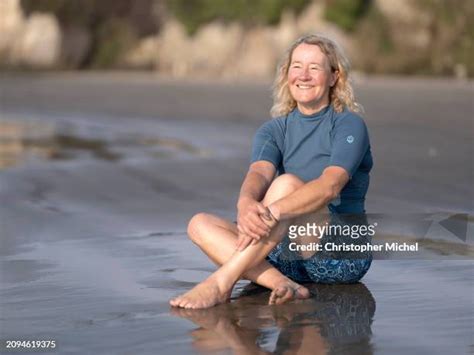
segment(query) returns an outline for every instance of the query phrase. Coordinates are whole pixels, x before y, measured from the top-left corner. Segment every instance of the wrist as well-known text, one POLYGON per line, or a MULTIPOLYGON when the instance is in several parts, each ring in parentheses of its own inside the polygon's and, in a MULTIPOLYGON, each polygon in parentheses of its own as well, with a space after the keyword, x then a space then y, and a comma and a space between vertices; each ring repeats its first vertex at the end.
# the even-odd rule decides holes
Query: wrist
POLYGON ((267 207, 271 215, 276 221, 280 221, 281 217, 281 213, 279 208, 278 205, 274 204, 272 204, 267 207))
POLYGON ((237 209, 241 208, 244 205, 254 200, 249 196, 240 196, 237 203, 237 209))

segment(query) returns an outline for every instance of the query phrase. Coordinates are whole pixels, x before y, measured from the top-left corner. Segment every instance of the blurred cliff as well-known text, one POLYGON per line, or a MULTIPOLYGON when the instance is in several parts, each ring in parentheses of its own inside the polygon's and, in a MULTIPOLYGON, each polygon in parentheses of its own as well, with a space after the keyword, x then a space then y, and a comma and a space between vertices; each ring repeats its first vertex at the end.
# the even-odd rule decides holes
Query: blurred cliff
POLYGON ((86 69, 147 69, 177 77, 209 77, 238 78, 271 77, 278 59, 288 44, 301 34, 312 32, 323 32, 338 41, 349 55, 355 69, 368 73, 442 75, 474 77, 474 3, 470 0, 313 0, 232 0, 0 0, 0 66, 3 70, 86 69))

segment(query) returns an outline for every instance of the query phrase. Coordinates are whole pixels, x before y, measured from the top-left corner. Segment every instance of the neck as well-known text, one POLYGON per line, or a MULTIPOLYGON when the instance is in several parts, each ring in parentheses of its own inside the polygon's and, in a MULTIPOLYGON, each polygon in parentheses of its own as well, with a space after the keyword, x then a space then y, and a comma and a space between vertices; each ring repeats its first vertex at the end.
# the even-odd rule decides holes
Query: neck
POLYGON ((306 104, 297 103, 298 110, 303 114, 306 115, 310 115, 318 112, 329 105, 329 101, 330 100, 326 99, 325 100, 321 100, 320 102, 314 104, 304 105, 306 104))

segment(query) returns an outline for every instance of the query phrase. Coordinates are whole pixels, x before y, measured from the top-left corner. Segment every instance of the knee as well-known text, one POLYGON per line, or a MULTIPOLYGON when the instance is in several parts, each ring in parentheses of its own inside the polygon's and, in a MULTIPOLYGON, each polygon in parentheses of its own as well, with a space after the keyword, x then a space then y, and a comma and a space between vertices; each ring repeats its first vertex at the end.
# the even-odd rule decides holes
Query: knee
POLYGON ((304 185, 304 183, 298 176, 291 174, 283 174, 279 176, 278 176, 273 182, 271 186, 274 188, 282 190, 294 191, 304 185))
POLYGON ((282 174, 275 179, 268 190, 266 198, 271 201, 279 199, 290 194, 305 184, 300 178, 295 175, 291 174, 282 174))
POLYGON ((199 244, 200 239, 203 234, 203 231, 210 222, 209 221, 209 215, 206 213, 198 213, 191 218, 188 224, 187 232, 189 237, 194 243, 199 244))

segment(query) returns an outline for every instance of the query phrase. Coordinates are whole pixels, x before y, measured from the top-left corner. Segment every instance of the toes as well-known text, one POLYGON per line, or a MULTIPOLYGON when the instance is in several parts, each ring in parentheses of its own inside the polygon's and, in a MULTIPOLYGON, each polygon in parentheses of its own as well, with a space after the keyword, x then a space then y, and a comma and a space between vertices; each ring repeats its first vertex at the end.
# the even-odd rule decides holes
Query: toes
POLYGON ((186 299, 182 299, 184 300, 181 302, 180 301, 179 307, 184 308, 189 308, 188 306, 190 303, 190 301, 186 299))
POLYGON ((176 307, 178 305, 180 297, 176 297, 176 298, 171 299, 169 302, 171 306, 176 307))
POLYGON ((272 291, 271 295, 270 295, 268 304, 272 305, 273 304, 275 303, 276 294, 275 296, 276 290, 275 290, 273 291, 272 291))
POLYGON ((282 292, 280 297, 276 298, 275 303, 276 305, 282 304, 294 298, 294 291, 291 287, 287 287, 286 289, 285 287, 286 292, 282 292))
POLYGON ((183 308, 186 303, 187 303, 187 299, 186 298, 182 296, 179 296, 175 298, 170 300, 170 305, 174 307, 179 307, 183 308))
POLYGON ((302 286, 301 286, 295 289, 295 295, 296 299, 306 299, 310 297, 310 293, 308 289, 302 286))
POLYGON ((189 305, 190 310, 191 309, 200 309, 207 308, 204 303, 199 301, 196 301, 192 303, 189 305))
POLYGON ((284 302, 288 299, 292 298, 293 294, 293 291, 288 287, 278 287, 272 292, 269 300, 269 304, 280 304, 284 302))
POLYGON ((207 308, 210 306, 205 303, 190 299, 186 297, 180 297, 170 300, 170 304, 174 307, 178 307, 184 309, 196 309, 207 308))
POLYGON ((293 299, 305 299, 310 297, 310 293, 308 289, 302 286, 295 287, 288 285, 284 285, 286 286, 281 286, 276 288, 271 294, 269 301, 270 305, 274 304, 278 305, 289 301, 293 299))
POLYGON ((276 295, 276 291, 274 290, 271 294, 269 299, 269 303, 270 305, 275 304, 275 300, 277 296, 276 295))
POLYGON ((191 302, 187 302, 184 306, 183 304, 183 308, 188 309, 195 309, 196 307, 196 305, 191 302))

